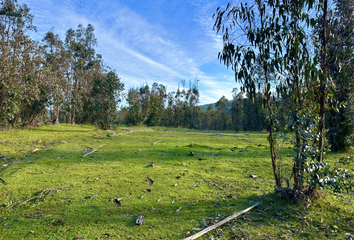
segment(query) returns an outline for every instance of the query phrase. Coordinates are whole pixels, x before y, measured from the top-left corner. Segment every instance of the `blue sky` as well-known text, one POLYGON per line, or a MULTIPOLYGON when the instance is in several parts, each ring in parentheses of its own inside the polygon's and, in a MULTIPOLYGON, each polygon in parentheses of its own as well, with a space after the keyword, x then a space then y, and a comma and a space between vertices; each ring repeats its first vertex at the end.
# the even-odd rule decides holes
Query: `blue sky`
POLYGON ((200 104, 216 102, 224 94, 230 101, 232 88, 237 87, 234 78, 234 73, 218 62, 217 55, 222 47, 222 37, 216 35, 212 28, 214 23, 212 17, 217 7, 226 5, 227 1, 191 0, 107 0, 101 1, 89 0, 21 0, 20 3, 26 3, 35 16, 34 23, 38 30, 33 37, 39 41, 47 31, 52 30, 64 40, 66 31, 70 28, 76 29, 80 23, 86 26, 91 23, 95 29, 95 34, 98 41, 97 53, 102 54, 105 64, 116 70, 121 79, 125 83, 126 89, 146 83, 150 85, 155 81, 166 85, 168 91, 175 91, 178 86, 178 82, 184 79, 188 82, 190 80, 199 79, 200 99, 200 104))

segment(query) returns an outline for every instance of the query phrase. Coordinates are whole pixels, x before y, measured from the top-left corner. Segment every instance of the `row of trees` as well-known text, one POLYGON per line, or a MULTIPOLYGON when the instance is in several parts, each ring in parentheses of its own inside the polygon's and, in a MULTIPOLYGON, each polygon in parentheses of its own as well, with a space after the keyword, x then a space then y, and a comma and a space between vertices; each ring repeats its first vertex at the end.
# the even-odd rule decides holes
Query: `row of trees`
MULTIPOLYGON (((268 124, 264 110, 262 108, 262 102, 263 96, 259 91, 253 99, 234 89, 233 94, 233 98, 230 102, 224 95, 214 104, 210 104, 204 111, 198 106, 199 98, 199 92, 197 82, 190 83, 188 88, 179 88, 175 91, 167 93, 165 85, 154 83, 151 87, 146 84, 138 88, 130 88, 127 95, 127 100, 128 106, 122 109, 119 113, 119 117, 120 123, 131 125, 164 126, 171 127, 181 127, 198 129, 203 130, 220 130, 243 131, 262 131, 268 128, 268 124)), ((285 126, 284 116, 280 113, 277 117, 282 123, 281 126, 285 126)), ((284 107, 282 101, 278 99, 280 105, 284 107)))
POLYGON ((96 53, 97 40, 94 34, 94 27, 90 24, 85 28, 80 24, 76 30, 72 29, 67 30, 64 42, 50 30, 40 42, 32 40, 29 34, 37 29, 32 25, 33 17, 30 13, 30 9, 25 5, 18 4, 16 0, 1 0, 0 6, 0 126, 23 127, 30 124, 36 124, 48 116, 48 108, 50 112, 50 122, 57 125, 60 121, 70 123, 94 123, 105 129, 110 128, 116 118, 117 104, 120 100, 120 92, 124 90, 124 86, 117 74, 103 63, 101 55, 96 53))

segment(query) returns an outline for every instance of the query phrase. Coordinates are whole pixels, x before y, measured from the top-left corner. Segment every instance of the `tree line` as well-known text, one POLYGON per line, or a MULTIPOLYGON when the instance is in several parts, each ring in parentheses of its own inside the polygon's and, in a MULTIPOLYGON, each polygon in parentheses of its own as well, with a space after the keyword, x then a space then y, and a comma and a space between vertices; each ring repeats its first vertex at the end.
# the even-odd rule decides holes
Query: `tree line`
POLYGON ((189 87, 185 87, 185 81, 181 82, 182 87, 172 92, 167 92, 167 87, 162 84, 157 83, 153 83, 151 87, 146 84, 139 87, 135 87, 130 88, 126 97, 127 105, 119 113, 119 124, 136 125, 158 126, 190 128, 204 130, 220 130, 243 131, 259 131, 266 130, 268 125, 261 103, 261 92, 256 96, 255 100, 245 96, 235 88, 232 101, 223 96, 214 104, 210 104, 204 112, 198 104, 200 96, 197 81, 189 83, 189 87))
POLYGON ((104 129, 110 128, 116 119, 117 104, 121 101, 121 93, 124 89, 124 85, 116 72, 103 64, 102 55, 96 53, 97 40, 94 34, 94 27, 89 23, 86 28, 80 24, 77 29, 67 29, 64 41, 59 36, 51 31, 47 32, 41 41, 36 41, 30 38, 30 33, 36 31, 36 27, 32 24, 34 16, 30 13, 30 9, 24 4, 18 4, 16 0, 2 0, 0 5, 0 127, 24 127, 28 125, 35 125, 41 122, 50 122, 55 125, 61 122, 82 124, 86 123, 97 124, 104 129))

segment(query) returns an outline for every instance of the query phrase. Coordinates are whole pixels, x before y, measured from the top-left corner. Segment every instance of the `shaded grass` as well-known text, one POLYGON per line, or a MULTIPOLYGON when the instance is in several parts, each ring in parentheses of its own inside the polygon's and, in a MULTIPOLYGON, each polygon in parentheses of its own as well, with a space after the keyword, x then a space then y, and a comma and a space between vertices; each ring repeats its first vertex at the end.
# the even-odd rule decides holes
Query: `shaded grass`
MULTIPOLYGON (((0 174, 9 184, 0 184, 0 230, 2 239, 70 239, 80 236, 90 239, 181 239, 186 232, 202 226, 202 220, 210 224, 245 208, 264 198, 263 203, 253 211, 230 222, 200 239, 219 239, 244 238, 259 239, 278 238, 305 239, 321 239, 326 238, 345 239, 345 233, 353 234, 353 195, 337 196, 328 192, 326 197, 307 205, 292 205, 278 199, 272 194, 274 185, 265 133, 254 132, 240 133, 159 128, 119 128, 113 131, 102 131, 92 126, 69 125, 47 126, 27 130, 0 132, 0 151, 1 157, 0 174), (52 192, 46 198, 34 199, 19 207, 22 202, 36 195, 38 191, 67 185, 71 187, 52 192), (140 214, 145 216, 143 225, 137 226, 134 221, 140 214), (122 204, 119 208, 111 201, 117 198, 122 198, 122 204), (146 175, 155 181, 151 187, 146 180, 146 175), (96 148, 99 150, 83 158, 82 156, 96 148), (250 178, 251 173, 259 176, 254 179, 250 178), (41 149, 34 153, 30 152, 36 148, 41 149), (194 156, 189 156, 190 151, 194 151, 194 156), (41 139, 40 144, 35 141, 41 139)), ((292 163, 291 157, 284 157, 280 163, 284 171, 288 171, 292 163)), ((329 158, 332 163, 338 155, 331 154, 329 158)), ((287 156, 292 151, 285 148, 283 156, 287 156)))

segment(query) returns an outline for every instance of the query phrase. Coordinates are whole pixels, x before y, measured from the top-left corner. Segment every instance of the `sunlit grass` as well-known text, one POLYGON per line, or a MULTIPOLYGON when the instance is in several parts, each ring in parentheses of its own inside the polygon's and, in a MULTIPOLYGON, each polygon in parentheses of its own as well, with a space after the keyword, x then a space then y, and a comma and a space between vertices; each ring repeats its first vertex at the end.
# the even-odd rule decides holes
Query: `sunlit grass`
MULTIPOLYGON (((328 193, 327 197, 307 205, 293 205, 278 199, 273 194, 274 184, 270 162, 269 149, 266 139, 266 133, 252 132, 243 132, 239 133, 177 129, 136 127, 137 128, 120 127, 112 131, 102 131, 92 126, 70 125, 60 125, 29 129, 0 132, 0 176, 7 181, 8 186, 0 182, 0 239, 72 239, 79 236, 89 239, 182 239, 185 234, 193 229, 202 227, 202 220, 210 224, 245 208, 264 198, 263 204, 246 214, 201 238, 202 239, 231 239, 232 237, 258 239, 276 239, 289 237, 293 239, 322 239, 327 237, 335 239, 345 239, 345 233, 353 233, 353 194, 338 196, 328 193), (35 196, 39 190, 68 186, 40 196, 39 201, 35 198, 20 206, 22 202, 35 196), (135 219, 140 215, 144 215, 144 223, 140 226, 135 225, 135 219), (115 206, 112 199, 122 198, 120 207, 115 206), (151 187, 145 177, 151 178, 154 182, 151 187), (96 149, 98 150, 82 158, 82 156, 96 149), (252 179, 250 174, 256 174, 258 178, 252 179), (40 150, 32 153, 35 148, 40 150), (193 150, 194 156, 189 155, 193 150)), ((293 161, 287 156, 292 151, 285 145, 282 163, 283 171, 288 171, 293 161)), ((331 154, 329 159, 333 162, 337 155, 331 154)))

